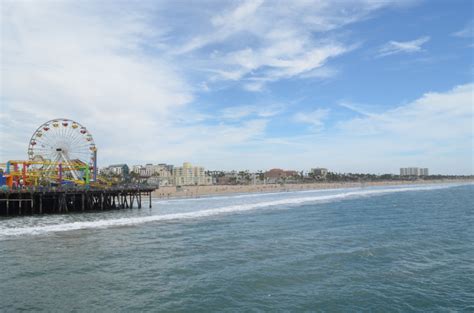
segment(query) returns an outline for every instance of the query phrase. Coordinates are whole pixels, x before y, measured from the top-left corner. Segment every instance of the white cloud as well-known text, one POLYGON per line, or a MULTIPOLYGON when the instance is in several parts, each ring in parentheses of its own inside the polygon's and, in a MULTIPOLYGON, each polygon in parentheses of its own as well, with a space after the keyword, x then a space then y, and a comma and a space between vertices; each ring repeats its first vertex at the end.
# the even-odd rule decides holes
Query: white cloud
POLYGON ((251 24, 255 24, 254 15, 258 8, 263 4, 263 0, 247 0, 232 9, 227 9, 227 12, 223 13, 218 13, 210 18, 211 24, 213 31, 207 34, 199 34, 190 40, 186 40, 186 43, 175 52, 178 54, 184 54, 211 44, 224 41, 234 34, 244 30, 251 24))
POLYGON ((398 41, 391 41, 379 48, 377 55, 380 57, 385 56, 402 53, 414 53, 423 51, 422 46, 424 44, 430 40, 431 37, 425 36, 414 40, 402 42, 398 41))
MULTIPOLYGON (((252 2, 241 4, 216 2, 212 5, 180 8, 187 14, 174 24, 161 6, 169 3, 134 3, 129 6, 121 2, 115 8, 92 5, 88 2, 37 2, 3 1, 1 54, 2 60, 0 123, 0 159, 26 158, 27 144, 33 130, 44 121, 61 116, 78 120, 90 129, 98 146, 101 164, 119 161, 139 163, 147 161, 179 163, 186 160, 216 168, 266 168, 274 166, 308 168, 317 165, 338 169, 351 169, 371 171, 407 165, 429 166, 435 172, 459 172, 472 166, 472 85, 459 86, 448 92, 429 93, 417 100, 394 109, 375 113, 364 110, 366 114, 339 124, 335 132, 327 132, 330 119, 338 112, 321 109, 285 117, 282 111, 290 111, 291 102, 284 105, 253 105, 265 101, 256 94, 244 99, 248 105, 224 109, 214 106, 204 109, 199 97, 198 90, 209 94, 222 82, 237 83, 250 90, 265 92, 269 82, 290 78, 332 77, 337 72, 329 62, 355 48, 340 38, 332 38, 327 32, 367 18, 377 10, 392 4, 386 1, 252 2), (313 131, 302 136, 281 134, 281 124, 298 121, 313 131), (182 24, 189 17, 198 19, 182 24)), ((423 43, 397 45, 399 50, 416 52, 421 50, 423 43)))
POLYGON ((454 174, 474 174, 474 83, 456 86, 445 92, 429 92, 411 102, 381 112, 373 113, 348 103, 348 107, 362 112, 360 116, 341 121, 333 129, 321 128, 324 124, 327 113, 323 108, 310 112, 297 114, 293 118, 309 125, 313 122, 320 131, 294 136, 267 137, 256 143, 252 152, 246 155, 250 161, 246 163, 250 168, 267 168, 276 167, 291 168, 299 170, 317 166, 323 166, 335 171, 344 172, 397 173, 400 167, 413 166, 428 167, 431 173, 454 174))
POLYGON ((363 117, 355 118, 349 121, 340 123, 340 127, 348 133, 361 136, 369 134, 378 135, 395 135, 401 138, 414 139, 422 141, 442 140, 452 138, 460 138, 471 135, 472 127, 474 105, 473 100, 474 84, 458 86, 446 93, 427 93, 420 98, 406 105, 401 106, 382 113, 374 114, 368 114, 363 117))
POLYGON ((312 70, 306 72, 300 75, 301 78, 313 78, 328 79, 336 76, 339 72, 337 69, 327 66, 322 66, 324 67, 319 67, 312 70))
POLYGON ((474 21, 471 20, 471 21, 467 23, 465 27, 460 30, 453 33, 454 36, 464 38, 470 38, 474 37, 474 21))
POLYGON ((329 109, 323 109, 319 108, 310 112, 300 112, 296 113, 293 117, 293 120, 297 122, 308 124, 310 125, 312 131, 321 131, 324 127, 324 120, 327 119, 329 113, 329 109))
POLYGON ((100 134, 95 139, 100 151, 98 157, 113 156, 111 152, 117 147, 136 142, 156 147, 156 138, 165 139, 166 133, 162 126, 171 124, 169 118, 188 105, 194 97, 185 79, 179 74, 179 70, 167 62, 165 58, 155 57, 151 58, 142 53, 141 45, 145 39, 159 38, 161 34, 150 30, 144 16, 135 12, 133 8, 118 8, 112 19, 103 13, 100 7, 76 5, 72 2, 3 2, 2 19, 2 98, 0 123, 4 126, 0 155, 21 158, 25 156, 29 137, 36 127, 53 118, 64 117, 75 119, 88 127, 93 134, 100 134))
POLYGON ((429 167, 432 173, 459 174, 469 174, 474 172, 474 139, 473 135, 474 107, 474 83, 458 86, 446 92, 430 92, 411 102, 382 112, 374 113, 359 109, 352 105, 347 106, 360 112, 362 115, 351 119, 339 122, 336 127, 340 131, 333 131, 316 139, 303 138, 296 142, 317 142, 317 149, 304 152, 329 166, 344 171, 350 171, 357 167, 360 171, 373 172, 385 172, 389 169, 396 174, 399 167, 410 166, 422 166, 429 167), (324 149, 322 154, 318 149, 324 149))
POLYGON ((227 70, 215 71, 220 75, 216 78, 227 80, 243 80, 245 89, 252 91, 261 91, 263 87, 266 83, 283 79, 295 77, 306 78, 312 78, 316 77, 323 78, 331 77, 336 72, 332 71, 324 70, 324 66, 330 59, 346 53, 353 48, 336 43, 326 43, 312 48, 310 44, 305 44, 295 49, 297 45, 293 45, 289 43, 277 43, 274 45, 255 50, 248 48, 242 50, 230 52, 219 60, 221 66, 230 68, 227 70), (292 47, 292 49, 285 49, 282 45, 287 45, 292 47))
POLYGON ((237 144, 261 133, 267 121, 250 121, 229 125, 222 123, 218 126, 199 124, 205 117, 191 107, 195 95, 179 62, 168 62, 173 57, 166 53, 149 55, 142 47, 152 41, 159 45, 162 34, 159 28, 151 28, 148 14, 137 4, 127 7, 115 7, 114 12, 99 7, 70 2, 47 2, 37 3, 14 1, 1 3, 5 7, 2 11, 2 79, 1 83, 2 99, 0 110, 0 159, 25 158, 28 141, 34 129, 45 121, 60 117, 72 118, 87 126, 94 136, 99 150, 99 162, 156 160, 160 156, 164 158, 169 157, 191 158, 195 146, 207 147, 218 144, 237 144), (226 137, 226 142, 214 141, 215 136, 226 137), (205 140, 205 145, 196 143, 197 137, 205 140), (172 143, 181 140, 179 145, 172 143))
POLYGON ((267 83, 295 77, 302 78, 324 78, 333 76, 336 71, 316 71, 327 65, 329 61, 356 48, 356 43, 344 43, 326 33, 370 17, 372 13, 385 7, 403 5, 412 1, 372 1, 358 0, 356 1, 292 1, 291 3, 275 1, 247 1, 210 16, 210 23, 200 25, 204 31, 190 38, 186 38, 182 46, 176 49, 177 53, 201 57, 209 53, 206 48, 212 47, 213 51, 208 64, 208 70, 217 74, 210 79, 214 82, 224 80, 239 81, 247 91, 262 91, 267 83))
POLYGON ((243 87, 245 90, 253 92, 259 92, 263 90, 265 85, 265 82, 269 80, 253 80, 249 82, 244 84, 243 87))
POLYGON ((240 29, 243 23, 247 23, 249 20, 255 13, 259 7, 263 4, 264 0, 247 0, 242 3, 232 10, 223 14, 219 14, 215 16, 211 19, 212 24, 217 27, 226 27, 240 29))
POLYGON ((263 118, 268 118, 280 114, 283 110, 283 105, 264 105, 260 106, 252 105, 243 105, 245 106, 239 105, 241 106, 229 107, 224 109, 220 111, 219 117, 225 119, 240 120, 247 117, 251 116, 255 116, 263 118))
POLYGON ((374 116, 374 114, 369 112, 358 105, 354 104, 350 102, 344 101, 342 101, 337 104, 340 106, 350 110, 364 116, 374 116))

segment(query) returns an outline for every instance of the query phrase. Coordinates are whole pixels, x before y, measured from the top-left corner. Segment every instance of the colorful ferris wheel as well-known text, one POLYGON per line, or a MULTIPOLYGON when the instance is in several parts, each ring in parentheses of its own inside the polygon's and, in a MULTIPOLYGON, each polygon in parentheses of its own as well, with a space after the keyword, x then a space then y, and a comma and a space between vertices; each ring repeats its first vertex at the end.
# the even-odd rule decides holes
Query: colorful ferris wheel
POLYGON ((56 167, 58 163, 69 169, 68 171, 73 179, 79 180, 83 177, 81 169, 86 166, 93 171, 95 180, 97 153, 97 149, 91 133, 83 126, 77 122, 67 119, 55 119, 42 124, 33 134, 30 140, 28 148, 28 160, 42 164, 43 170, 56 167))

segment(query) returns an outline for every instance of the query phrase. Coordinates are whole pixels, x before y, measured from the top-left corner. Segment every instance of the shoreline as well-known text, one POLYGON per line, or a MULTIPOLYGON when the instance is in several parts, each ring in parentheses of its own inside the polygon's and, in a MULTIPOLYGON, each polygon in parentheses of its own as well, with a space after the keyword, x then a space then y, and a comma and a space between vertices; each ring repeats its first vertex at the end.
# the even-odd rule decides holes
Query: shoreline
POLYGON ((181 190, 177 191, 176 187, 172 186, 168 187, 161 187, 152 192, 152 197, 157 199, 190 198, 197 198, 202 196, 236 194, 243 194, 281 192, 295 191, 349 188, 376 186, 420 185, 447 183, 470 183, 474 182, 472 179, 440 179, 442 180, 392 181, 366 182, 330 182, 312 183, 290 184, 246 185, 221 185, 199 186, 182 186, 181 190))

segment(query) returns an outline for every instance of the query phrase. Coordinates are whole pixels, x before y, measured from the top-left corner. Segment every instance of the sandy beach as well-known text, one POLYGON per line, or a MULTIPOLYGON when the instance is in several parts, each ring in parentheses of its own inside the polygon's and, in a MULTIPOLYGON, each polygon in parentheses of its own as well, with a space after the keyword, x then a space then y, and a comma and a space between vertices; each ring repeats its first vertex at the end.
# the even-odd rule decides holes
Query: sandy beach
POLYGON ((472 182, 472 180, 462 180, 460 179, 447 180, 437 180, 395 181, 365 182, 325 182, 317 183, 295 184, 286 184, 282 185, 278 184, 256 185, 223 185, 201 186, 182 186, 180 189, 175 187, 161 187, 152 193, 154 198, 170 198, 193 197, 197 197, 209 195, 229 194, 236 193, 255 193, 280 192, 302 190, 332 189, 337 188, 348 188, 374 186, 386 186, 426 184, 449 183, 465 183, 472 182))

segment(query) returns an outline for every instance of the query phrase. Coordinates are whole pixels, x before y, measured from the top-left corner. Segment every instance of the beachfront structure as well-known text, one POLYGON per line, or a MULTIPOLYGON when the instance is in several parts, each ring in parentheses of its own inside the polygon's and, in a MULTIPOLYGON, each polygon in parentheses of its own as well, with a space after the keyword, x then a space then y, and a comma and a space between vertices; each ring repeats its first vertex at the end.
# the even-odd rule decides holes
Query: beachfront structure
POLYGON ((116 175, 124 177, 128 177, 129 173, 129 168, 127 164, 114 164, 116 165, 111 165, 100 170, 101 174, 110 175, 116 175))
POLYGON ((143 166, 141 165, 134 165, 132 168, 132 172, 143 178, 148 178, 153 176, 166 177, 172 177, 172 172, 169 168, 173 169, 169 165, 163 164, 154 165, 152 164, 147 164, 143 166))
POLYGON ((310 172, 314 177, 325 178, 327 176, 328 170, 327 168, 312 168, 310 172))
POLYGON ((154 186, 170 186, 174 184, 174 180, 172 170, 174 165, 168 165, 163 163, 155 165, 150 163, 145 165, 135 165, 132 167, 132 171, 135 175, 134 174, 134 179, 138 181, 145 182, 149 185, 154 186))
POLYGON ((142 165, 133 165, 131 171, 133 173, 139 174, 140 172, 140 168, 141 170, 142 165))
POLYGON ((409 167, 407 168, 400 168, 400 176, 427 176, 429 175, 429 171, 428 168, 409 167))
POLYGON ((146 183, 151 186, 162 187, 173 186, 174 184, 174 179, 172 176, 166 177, 156 176, 152 176, 146 179, 146 183))
POLYGON ((300 175, 297 171, 289 170, 285 170, 276 168, 268 171, 264 173, 264 175, 265 183, 272 184, 282 183, 286 182, 290 182, 291 178, 294 178, 300 175))
POLYGON ((132 168, 132 172, 136 174, 141 177, 148 177, 152 176, 155 172, 156 168, 152 165, 154 164, 146 164, 145 166, 141 165, 134 165, 132 168))
POLYGON ((166 170, 171 174, 173 173, 174 165, 164 163, 160 163, 159 165, 158 163, 158 166, 166 170))
POLYGON ((429 176, 429 173, 428 168, 421 168, 420 171, 420 176, 429 176))
POLYGON ((254 185, 263 183, 263 173, 253 173, 247 170, 243 171, 237 171, 209 171, 208 173, 212 178, 212 182, 216 185, 254 185))
POLYGON ((192 164, 188 162, 184 162, 182 167, 175 167, 173 170, 174 183, 176 186, 195 185, 212 185, 212 179, 210 176, 206 175, 204 167, 198 166, 192 166, 192 164))

